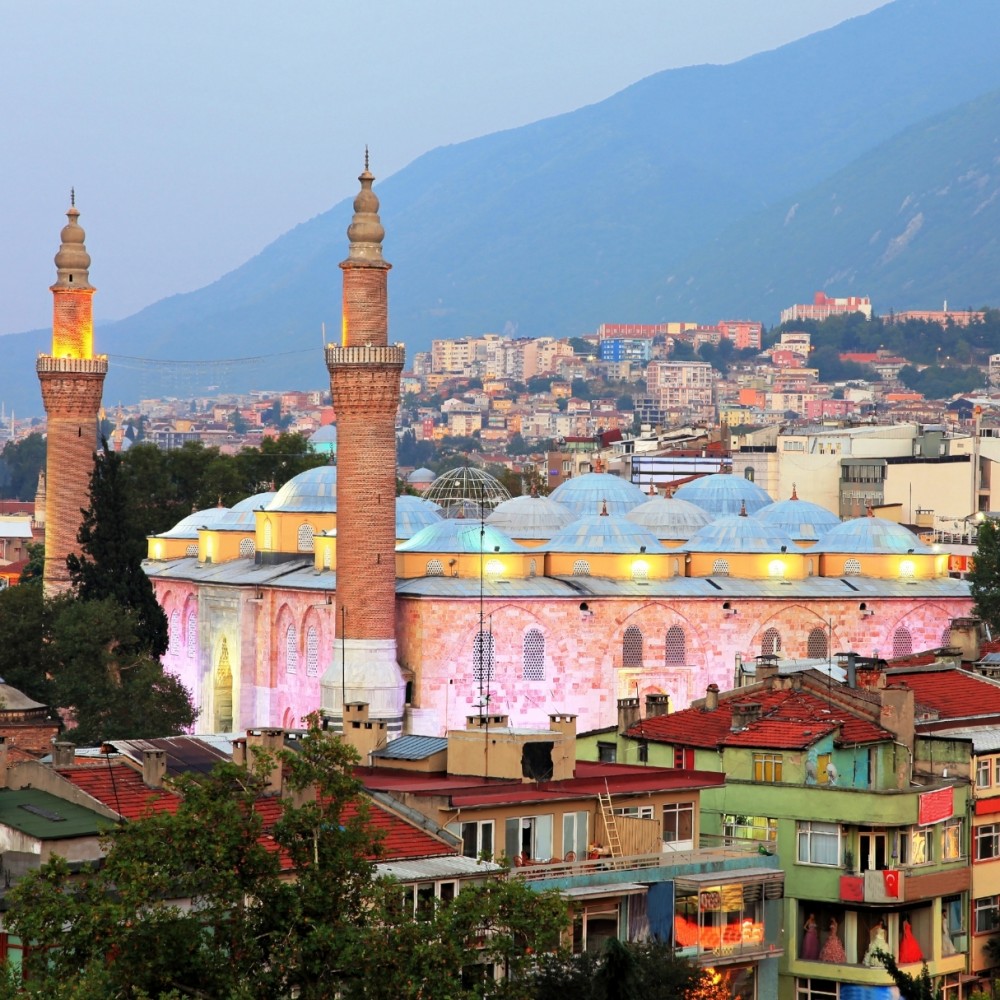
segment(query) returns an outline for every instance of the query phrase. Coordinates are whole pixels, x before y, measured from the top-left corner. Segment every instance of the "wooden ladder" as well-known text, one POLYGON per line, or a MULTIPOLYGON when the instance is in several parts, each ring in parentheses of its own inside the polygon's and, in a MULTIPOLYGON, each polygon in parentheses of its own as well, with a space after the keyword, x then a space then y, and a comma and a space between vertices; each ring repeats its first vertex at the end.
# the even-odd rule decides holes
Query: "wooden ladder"
POLYGON ((618 859, 622 857, 623 853, 621 840, 616 817, 612 805, 612 799, 610 791, 599 793, 598 796, 607 838, 607 845, 612 859, 618 859))

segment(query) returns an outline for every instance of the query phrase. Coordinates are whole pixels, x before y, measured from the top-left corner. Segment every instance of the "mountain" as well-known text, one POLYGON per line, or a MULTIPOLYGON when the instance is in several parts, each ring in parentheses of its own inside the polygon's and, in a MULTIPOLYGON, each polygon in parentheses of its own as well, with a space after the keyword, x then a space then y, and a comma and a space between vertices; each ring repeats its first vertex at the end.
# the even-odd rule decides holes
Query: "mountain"
MULTIPOLYGON (((929 122, 1000 87, 1000 6, 993 0, 898 0, 863 17, 731 65, 690 67, 658 73, 597 104, 530 125, 431 151, 375 187, 382 201, 386 256, 396 267, 390 279, 392 339, 404 341, 411 355, 435 338, 515 328, 520 335, 577 335, 605 321, 716 320, 729 313, 775 321, 777 309, 824 286, 836 294, 843 283, 870 293, 880 309, 883 290, 908 293, 893 305, 936 306, 942 282, 953 302, 994 298, 969 276, 962 256, 948 258, 948 277, 919 229, 908 246, 873 271, 874 249, 863 264, 845 256, 860 238, 846 230, 826 249, 840 223, 811 206, 833 179, 854 177, 850 201, 834 219, 847 223, 856 207, 908 186, 902 179, 915 164, 891 161, 893 141, 935 144, 929 122), (798 203, 783 241, 773 228, 798 203), (901 276, 918 248, 920 268, 901 276), (876 156, 882 175, 862 166, 876 156)), ((232 388, 323 384, 319 330, 339 328, 339 262, 346 254, 347 200, 285 234, 244 265, 197 292, 172 297, 97 331, 98 344, 113 356, 105 400, 159 393, 187 394, 223 380, 232 388), (265 365, 137 367, 117 356, 188 360, 269 356, 265 365)), ((38 409, 32 357, 47 344, 47 333, 4 337, 7 373, 0 383, 0 399, 38 409)), ((963 218, 961 239, 942 212, 938 245, 983 247, 995 230, 978 229, 985 212, 963 218)), ((880 207, 883 234, 900 234, 880 207)), ((876 231, 861 214, 867 240, 876 231)))
POLYGON ((1000 90, 996 90, 900 133, 809 190, 745 218, 687 257, 671 275, 651 285, 652 296, 672 315, 698 313, 710 308, 725 314, 743 314, 749 302, 770 319, 793 301, 810 301, 813 289, 834 289, 839 294, 870 294, 879 313, 906 308, 941 308, 944 300, 957 310, 1000 304, 1000 90))

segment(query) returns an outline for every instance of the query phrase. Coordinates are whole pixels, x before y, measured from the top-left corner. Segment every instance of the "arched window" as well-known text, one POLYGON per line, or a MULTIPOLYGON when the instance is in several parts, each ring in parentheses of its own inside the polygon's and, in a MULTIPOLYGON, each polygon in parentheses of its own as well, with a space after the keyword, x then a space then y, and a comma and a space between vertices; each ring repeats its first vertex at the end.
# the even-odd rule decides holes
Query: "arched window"
POLYGON ((909 629, 901 626, 895 630, 893 637, 893 658, 899 658, 909 656, 913 653, 912 635, 909 629))
POLYGON ((643 647, 644 643, 642 631, 637 626, 628 626, 624 632, 622 644, 622 667, 643 667, 643 647))
POLYGON ((807 560, 807 576, 812 577, 814 574, 814 562, 811 558, 807 560))
POLYGON ((686 664, 686 636, 683 628, 679 626, 672 626, 666 631, 665 646, 665 662, 668 666, 686 664))
POLYGON ((444 568, 441 560, 435 558, 427 561, 425 576, 444 576, 444 568))
POLYGON ((903 579, 909 579, 911 580, 915 578, 915 566, 912 560, 907 559, 901 562, 899 570, 899 576, 903 579))
POLYGON ((286 630, 285 639, 285 661, 286 671, 289 675, 297 673, 298 659, 298 654, 297 631, 294 624, 289 624, 286 630))
POLYGON ((314 626, 310 626, 307 631, 306 642, 306 655, 307 675, 311 677, 317 677, 319 672, 318 667, 318 634, 317 630, 314 626))
POLYGON ((717 576, 724 576, 728 577, 730 574, 729 564, 727 559, 716 559, 713 563, 712 575, 717 576))
POLYGON ((529 571, 528 573, 530 579, 536 576, 537 570, 536 560, 532 558, 529 562, 529 571))
POLYGON ((253 558, 255 554, 255 542, 253 538, 246 537, 240 540, 239 547, 239 558, 253 558))
POLYGON ((780 634, 776 628, 768 628, 763 635, 761 646, 761 655, 779 655, 781 648, 781 638, 780 634))
POLYGON ((746 466, 745 469, 745 479, 750 482, 754 482, 755 478, 755 469, 751 466, 746 466))
POLYGON ((492 634, 487 632, 478 632, 474 638, 472 655, 473 659, 473 681, 476 686, 485 686, 493 680, 493 668, 494 646, 492 634))
POLYGON ((574 562, 572 573, 573 576, 590 576, 590 565, 588 560, 580 559, 574 562))
POLYGON ((198 623, 197 612, 192 609, 188 614, 186 628, 186 639, 187 653, 188 657, 194 657, 197 646, 198 623))
POLYGON ((176 655, 180 650, 180 611, 176 609, 171 612, 169 623, 169 646, 170 652, 176 655))
POLYGON ((323 558, 323 569, 332 569, 332 545, 324 545, 323 558))
POLYGON ((807 657, 811 659, 825 659, 828 655, 828 646, 826 629, 818 628, 814 628, 809 633, 807 641, 807 657))
POLYGON ((855 558, 850 558, 845 560, 844 569, 844 576, 857 576, 861 575, 861 565, 859 560, 855 558))
POLYGON ((187 557, 198 557, 198 546, 195 542, 195 544, 189 544, 186 548, 185 553, 187 557))
POLYGON ((266 551, 270 551, 273 546, 273 533, 271 523, 269 519, 265 519, 263 529, 263 546, 266 551))
POLYGON ((943 629, 941 637, 941 648, 949 647, 951 644, 951 630, 950 626, 943 629))
POLYGON ((543 633, 538 629, 533 627, 526 632, 523 641, 523 679, 530 681, 541 681, 545 679, 544 661, 545 653, 545 645, 543 633))
POLYGON ((644 560, 634 560, 632 567, 632 577, 633 581, 647 581, 649 576, 648 565, 644 560))
POLYGON ((299 526, 297 530, 297 548, 299 552, 312 552, 314 549, 314 530, 312 524, 304 523, 299 526))

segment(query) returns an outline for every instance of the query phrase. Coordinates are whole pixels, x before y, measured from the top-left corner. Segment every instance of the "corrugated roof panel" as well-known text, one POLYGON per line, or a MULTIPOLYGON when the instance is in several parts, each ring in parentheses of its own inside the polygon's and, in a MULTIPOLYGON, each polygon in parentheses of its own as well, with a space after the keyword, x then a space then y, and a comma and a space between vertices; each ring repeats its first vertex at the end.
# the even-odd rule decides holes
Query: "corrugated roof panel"
POLYGON ((372 757, 384 759, 413 760, 422 760, 447 749, 447 738, 416 735, 404 735, 393 740, 383 747, 373 752, 372 757))

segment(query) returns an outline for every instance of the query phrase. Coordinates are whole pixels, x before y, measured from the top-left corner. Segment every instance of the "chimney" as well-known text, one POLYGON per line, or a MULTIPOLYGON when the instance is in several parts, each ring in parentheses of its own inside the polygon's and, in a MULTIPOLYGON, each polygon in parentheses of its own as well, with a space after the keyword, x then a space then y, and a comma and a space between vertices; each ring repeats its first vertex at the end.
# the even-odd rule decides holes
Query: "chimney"
POLYGON ((618 698, 617 705, 618 732, 625 732, 640 721, 639 701, 638 697, 618 698))
POLYGON ((717 684, 713 683, 708 686, 706 691, 705 706, 705 711, 714 711, 718 709, 719 705, 719 688, 717 684))
POLYGON ((767 682, 772 680, 779 675, 779 667, 778 656, 771 654, 767 654, 756 657, 756 680, 759 682, 767 682))
POLYGON ((166 773, 166 758, 164 750, 144 749, 142 753, 142 767, 143 781, 148 787, 155 788, 162 787, 164 777, 166 773))
POLYGON ((247 730, 246 742, 248 761, 249 766, 254 766, 258 753, 265 752, 271 755, 271 767, 265 775, 264 793, 280 792, 282 788, 282 765, 276 754, 284 747, 284 731, 280 729, 247 730))
POLYGON ((53 767, 59 768, 72 766, 75 762, 75 748, 74 744, 64 741, 53 741, 52 760, 53 767))
POLYGON ((914 723, 915 715, 913 690, 903 683, 883 687, 878 691, 881 707, 879 723, 886 729, 893 733, 897 740, 912 750, 914 745, 914 723))
POLYGON ((975 663, 981 658, 982 623, 976 618, 958 618, 951 621, 949 645, 961 650, 961 661, 975 663))
POLYGON ((247 742, 245 737, 243 738, 237 738, 232 741, 232 757, 233 763, 245 767, 247 764, 247 742))
POLYGON ((570 714, 549 714, 549 727, 551 731, 564 734, 567 739, 571 740, 575 740, 576 736, 576 715, 570 714))
POLYGON ((351 702, 344 705, 343 739, 357 751, 363 763, 368 764, 371 753, 387 743, 387 721, 369 718, 369 706, 367 702, 351 702))
POLYGON ((470 715, 466 716, 466 728, 470 730, 489 728, 493 729, 498 728, 506 728, 508 725, 508 716, 504 714, 484 714, 480 715, 470 715))
POLYGON ((651 719, 669 714, 670 708, 670 703, 669 694, 663 693, 655 693, 653 694, 647 694, 645 701, 646 705, 646 718, 651 719))
POLYGON ((742 701, 740 702, 734 702, 731 707, 732 715, 731 730, 735 732, 743 729, 760 718, 761 708, 760 704, 756 702, 742 701))

